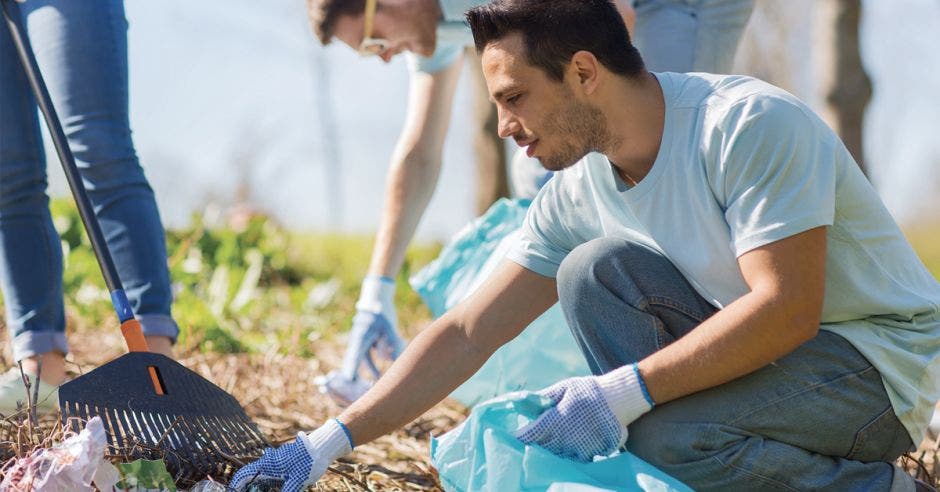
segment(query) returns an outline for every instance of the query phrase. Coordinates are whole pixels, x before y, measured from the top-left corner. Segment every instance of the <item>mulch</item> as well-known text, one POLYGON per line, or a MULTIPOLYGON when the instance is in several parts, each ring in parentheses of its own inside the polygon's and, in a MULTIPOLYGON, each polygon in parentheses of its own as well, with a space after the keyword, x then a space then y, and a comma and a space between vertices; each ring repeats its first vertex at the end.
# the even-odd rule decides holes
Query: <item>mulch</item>
MULTIPOLYGON (((335 340, 319 340, 311 343, 316 345, 315 358, 281 355, 276 350, 259 354, 205 354, 192 351, 182 354, 180 362, 218 385, 240 401, 249 415, 273 443, 292 441, 298 431, 313 429, 343 410, 319 392, 313 378, 339 365, 342 352, 341 344, 335 340)), ((400 430, 358 447, 353 453, 334 464, 311 490, 351 491, 372 490, 442 490, 441 484, 429 460, 429 436, 442 434, 453 428, 467 416, 467 410, 458 403, 446 400, 400 430)), ((91 337, 71 336, 72 352, 70 372, 76 376, 123 353, 123 342, 115 327, 106 327, 91 337)), ((22 456, 32 446, 47 446, 61 434, 53 418, 44 419, 42 427, 47 440, 25 436, 24 422, 8 418, 0 423, 0 464, 8 463, 14 456, 22 456)), ((938 484, 935 478, 940 474, 937 441, 926 440, 916 451, 898 461, 909 471, 929 483, 938 484)), ((9 354, 4 354, 3 362, 7 368, 12 362, 9 354)), ((0 340, 7 340, 6 330, 0 325, 0 340)), ((32 428, 35 436, 42 433, 32 428)), ((89 327, 79 330, 87 334, 89 327)))

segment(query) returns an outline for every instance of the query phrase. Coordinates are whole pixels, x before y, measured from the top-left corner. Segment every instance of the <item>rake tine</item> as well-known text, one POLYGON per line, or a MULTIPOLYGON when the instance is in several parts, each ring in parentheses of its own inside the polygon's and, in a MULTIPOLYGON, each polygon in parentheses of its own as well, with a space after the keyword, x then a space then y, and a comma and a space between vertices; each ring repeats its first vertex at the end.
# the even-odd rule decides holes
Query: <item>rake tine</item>
POLYGON ((110 454, 117 454, 116 440, 114 436, 115 425, 112 420, 110 412, 105 408, 98 408, 98 413, 102 418, 106 431, 106 435, 108 442, 110 454))
POLYGON ((173 439, 169 436, 173 435, 175 438, 175 427, 179 422, 181 418, 177 416, 177 418, 167 425, 163 420, 164 416, 161 414, 156 415, 161 421, 161 422, 166 429, 163 433, 158 441, 158 445, 168 438, 168 441, 174 449, 179 449, 180 447, 178 442, 174 444, 173 439))
POLYGON ((218 417, 214 417, 216 424, 215 428, 220 430, 223 432, 213 432, 214 438, 219 445, 220 450, 228 454, 238 454, 241 446, 235 438, 233 437, 239 435, 231 426, 229 421, 218 417))
POLYGON ((160 448, 166 435, 166 426, 156 419, 154 413, 148 412, 142 415, 142 418, 147 425, 149 430, 155 437, 154 442, 154 446, 160 448))

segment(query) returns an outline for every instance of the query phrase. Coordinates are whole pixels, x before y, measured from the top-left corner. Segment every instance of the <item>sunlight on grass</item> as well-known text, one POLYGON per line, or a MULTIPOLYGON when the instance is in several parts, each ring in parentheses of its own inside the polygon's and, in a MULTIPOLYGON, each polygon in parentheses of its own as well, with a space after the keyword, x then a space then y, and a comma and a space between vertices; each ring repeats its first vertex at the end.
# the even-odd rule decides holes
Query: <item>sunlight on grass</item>
POLYGON ((917 253, 934 277, 940 279, 940 222, 936 223, 926 223, 908 226, 903 229, 906 236, 911 243, 917 253))
MULTIPOLYGON (((188 228, 167 232, 169 263, 174 292, 173 313, 181 328, 179 347, 183 350, 230 353, 274 351, 311 358, 313 341, 343 333, 349 329, 361 281, 366 272, 374 239, 368 236, 287 232, 265 217, 252 217, 238 230, 223 224, 206 224, 203 217, 196 215, 188 228)), ((101 275, 73 204, 68 200, 54 200, 52 204, 55 225, 61 235, 65 259, 64 289, 69 312, 92 327, 114 317, 101 275)), ((432 318, 419 296, 407 284, 408 277, 433 260, 441 250, 441 244, 412 246, 408 252, 402 271, 397 280, 396 304, 402 331, 410 338, 432 318)), ((907 226, 904 233, 934 276, 940 278, 940 223, 907 226)))
MULTIPOLYGON (((373 242, 373 237, 292 232, 284 230, 266 217, 254 216, 237 229, 225 224, 207 224, 204 217, 195 215, 189 228, 167 231, 168 262, 174 291, 173 315, 180 326, 179 348, 184 352, 190 350, 229 353, 275 350, 280 353, 312 357, 311 342, 348 331, 361 281, 366 272, 373 242)), ((71 200, 54 200, 52 204, 55 225, 61 235, 65 261, 64 287, 68 309, 80 319, 93 326, 114 316, 100 271, 71 200)), ((412 335, 431 318, 418 295, 407 286, 407 278, 435 258, 440 251, 441 245, 417 245, 409 249, 398 283, 396 304, 403 333, 412 335)))

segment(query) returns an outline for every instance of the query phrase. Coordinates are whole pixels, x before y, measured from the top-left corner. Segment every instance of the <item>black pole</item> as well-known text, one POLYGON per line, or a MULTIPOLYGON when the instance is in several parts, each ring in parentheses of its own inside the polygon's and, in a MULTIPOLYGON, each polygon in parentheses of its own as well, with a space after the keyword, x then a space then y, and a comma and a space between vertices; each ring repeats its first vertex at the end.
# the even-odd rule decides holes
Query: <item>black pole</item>
POLYGON ((0 0, 4 16, 18 53, 20 60, 47 125, 71 190, 74 197, 83 223, 110 292, 124 291, 93 209, 84 187, 72 154, 34 57, 28 37, 26 36, 21 13, 14 0, 0 0))

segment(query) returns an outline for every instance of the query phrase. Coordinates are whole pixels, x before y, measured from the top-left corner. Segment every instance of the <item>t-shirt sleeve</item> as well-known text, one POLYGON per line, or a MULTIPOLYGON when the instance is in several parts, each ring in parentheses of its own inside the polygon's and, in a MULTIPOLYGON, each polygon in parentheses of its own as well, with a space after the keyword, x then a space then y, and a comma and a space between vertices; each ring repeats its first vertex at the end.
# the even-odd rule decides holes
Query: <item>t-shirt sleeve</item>
POLYGON ((730 113, 729 127, 723 130, 718 172, 712 172, 710 179, 725 209, 724 215, 730 229, 732 248, 737 256, 759 247, 820 226, 832 225, 834 219, 836 168, 834 146, 842 144, 831 130, 797 100, 779 96, 744 100, 730 113))
POLYGON ((562 261, 579 242, 566 220, 576 208, 572 205, 570 197, 566 194, 561 172, 554 177, 537 194, 529 208, 523 225, 520 239, 514 248, 507 253, 507 258, 529 270, 543 276, 554 278, 562 261))
POLYGON ((438 72, 453 65, 460 57, 464 48, 464 44, 438 42, 434 52, 430 57, 423 57, 410 52, 406 52, 406 60, 410 71, 430 74, 438 72))

